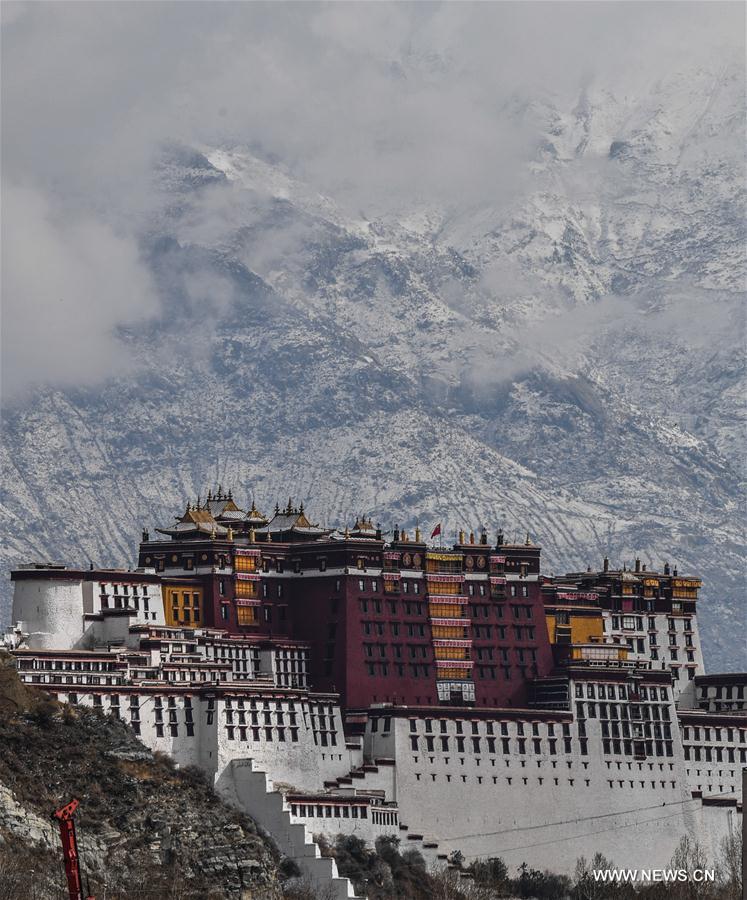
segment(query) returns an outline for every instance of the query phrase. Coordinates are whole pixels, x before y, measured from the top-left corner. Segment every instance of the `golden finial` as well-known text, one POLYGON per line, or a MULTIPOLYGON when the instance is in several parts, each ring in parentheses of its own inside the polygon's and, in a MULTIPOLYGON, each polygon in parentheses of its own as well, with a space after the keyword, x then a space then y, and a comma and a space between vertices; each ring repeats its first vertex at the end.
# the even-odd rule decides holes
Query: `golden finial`
POLYGON ((470 531, 469 540, 470 545, 475 543, 475 538, 474 531, 470 531))
POLYGON ((249 535, 249 542, 254 544, 256 540, 256 536, 254 527, 253 526, 250 528, 249 535))
POLYGON ((227 540, 229 541, 233 541, 234 537, 233 527, 229 526, 228 525, 227 532, 227 540))

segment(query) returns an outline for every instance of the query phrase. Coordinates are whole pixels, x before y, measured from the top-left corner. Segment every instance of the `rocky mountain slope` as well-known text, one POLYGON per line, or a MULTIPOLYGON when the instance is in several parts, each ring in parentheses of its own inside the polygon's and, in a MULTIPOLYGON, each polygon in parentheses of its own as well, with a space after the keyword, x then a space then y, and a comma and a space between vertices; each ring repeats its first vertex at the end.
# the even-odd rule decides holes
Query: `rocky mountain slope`
POLYGON ((481 525, 542 544, 547 571, 584 568, 608 554, 614 563, 640 558, 656 567, 666 560, 705 579, 701 615, 708 668, 744 668, 744 529, 742 481, 745 410, 743 293, 743 83, 739 65, 678 73, 633 98, 591 86, 570 104, 545 94, 512 99, 507 114, 537 135, 532 157, 504 204, 437 205, 423 201, 370 218, 321 193, 253 146, 168 147, 153 179, 158 206, 140 241, 162 298, 161 315, 119 333, 133 366, 130 375, 91 388, 45 388, 8 404, 4 417, 2 463, 3 568, 37 557, 124 565, 131 563, 141 527, 165 524, 186 500, 220 481, 267 511, 292 494, 322 522, 341 525, 360 511, 389 526, 443 521, 445 534, 481 525))
POLYGON ((153 898, 250 898, 276 900, 284 896, 278 876, 279 856, 276 849, 257 833, 253 822, 220 802, 196 769, 176 770, 166 757, 154 757, 124 724, 95 712, 61 705, 19 682, 7 654, 0 656, 0 894, 9 900, 58 898, 66 895, 59 831, 50 814, 75 796, 82 801, 75 818, 83 877, 95 895, 130 900, 153 898))

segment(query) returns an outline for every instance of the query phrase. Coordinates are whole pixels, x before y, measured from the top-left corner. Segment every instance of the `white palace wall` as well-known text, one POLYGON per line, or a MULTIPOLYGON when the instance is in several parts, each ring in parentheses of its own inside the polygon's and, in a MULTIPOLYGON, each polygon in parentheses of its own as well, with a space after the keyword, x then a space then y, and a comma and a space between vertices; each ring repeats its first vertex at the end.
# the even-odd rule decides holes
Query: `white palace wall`
POLYGON ((706 713, 684 716, 679 725, 684 757, 684 770, 690 790, 702 792, 705 796, 741 792, 741 771, 747 764, 747 722, 743 716, 730 726, 728 717, 720 716, 713 717, 706 713))
POLYGON ((627 613, 602 610, 605 642, 628 646, 628 659, 649 664, 654 669, 671 671, 674 679, 673 686, 675 697, 693 695, 693 678, 705 672, 697 617, 676 612, 641 612, 627 613))
MULTIPOLYGON (((343 781, 328 797, 331 806, 340 790, 374 793, 397 808, 398 825, 327 815, 292 815, 290 821, 305 824, 310 833, 354 833, 372 842, 379 833, 398 833, 399 825, 440 844, 440 852, 461 851, 467 860, 499 855, 512 870, 525 861, 533 866, 571 874, 577 857, 600 851, 617 865, 634 868, 666 866, 683 834, 699 839, 713 861, 729 828, 740 827, 736 806, 707 805, 708 799, 692 795, 693 786, 685 771, 679 728, 672 727, 672 754, 640 759, 604 753, 600 718, 585 719, 586 753, 582 751, 579 721, 569 714, 511 710, 488 717, 434 718, 388 716, 383 708, 370 722, 364 738, 365 764, 359 749, 345 743, 338 706, 326 697, 243 695, 245 725, 240 725, 238 698, 190 696, 189 691, 155 694, 121 686, 119 694, 104 695, 101 707, 134 724, 146 746, 170 754, 179 765, 199 764, 225 794, 230 792, 237 764, 266 774, 282 792, 318 794, 328 782, 343 781)), ((93 694, 76 694, 75 702, 93 704, 93 694)), ((242 808, 260 819, 263 813, 254 806, 242 808)), ((728 785, 717 801, 729 803, 728 785)))
MULTIPOLYGON (((257 700, 257 726, 247 724, 242 733, 236 699, 231 702, 232 708, 227 710, 225 698, 218 703, 219 725, 217 732, 217 771, 219 772, 234 759, 250 759, 270 775, 274 782, 299 790, 312 791, 321 789, 325 781, 346 774, 354 763, 353 752, 346 745, 339 708, 332 700, 305 699, 301 694, 298 700, 270 699, 257 700), (297 730, 297 739, 293 741, 293 727, 297 730), (289 724, 294 721, 298 724, 294 727, 289 724)), ((252 711, 247 708, 244 713, 245 722, 250 723, 252 711)))
POLYGON ((345 775, 361 762, 361 750, 346 745, 338 706, 325 700, 308 699, 301 694, 296 698, 257 695, 238 698, 206 697, 186 691, 169 693, 167 688, 158 693, 141 691, 124 685, 116 691, 97 696, 79 689, 73 693, 58 693, 59 699, 89 706, 99 705, 105 713, 113 713, 135 728, 137 734, 150 749, 170 755, 178 765, 198 765, 215 780, 235 760, 250 760, 282 786, 303 791, 321 791, 325 782, 345 775), (252 725, 253 717, 260 724, 252 725))
MULTIPOLYGON (((97 706, 129 723, 148 747, 169 754, 178 765, 199 765, 226 796, 234 797, 259 822, 280 818, 298 853, 305 854, 305 833, 356 834, 371 842, 380 834, 401 834, 446 853, 459 850, 467 860, 500 855, 512 871, 524 861, 537 868, 572 874, 577 857, 600 851, 619 867, 666 867, 682 835, 698 838, 713 861, 726 834, 739 825, 736 802, 739 772, 747 760, 747 721, 743 713, 677 709, 671 682, 658 671, 574 665, 568 669, 569 710, 475 710, 441 707, 430 714, 382 705, 370 708, 363 740, 346 741, 337 697, 273 684, 264 676, 229 682, 230 666, 221 653, 202 663, 202 644, 167 635, 143 657, 133 650, 40 654, 18 649, 19 674, 27 681, 54 691, 61 700, 97 706), (368 797, 367 816, 351 813, 357 797, 368 797), (264 778, 291 801, 266 790, 264 778)), ((36 614, 31 580, 24 583, 23 598, 41 641, 70 645, 63 633, 74 627, 81 586, 61 581, 61 602, 53 606, 57 617, 36 614)), ((321 872, 327 864, 309 863, 321 872)))
POLYGON ((18 581, 14 585, 13 608, 13 623, 19 623, 28 635, 28 645, 35 649, 54 649, 74 647, 84 632, 82 580, 53 581, 44 578, 18 581))
MULTIPOLYGON (((396 760, 394 797, 399 807, 400 819, 411 831, 437 840, 443 849, 460 850, 468 861, 477 857, 501 856, 511 870, 525 861, 535 867, 571 874, 577 857, 599 851, 622 867, 666 866, 682 836, 688 834, 702 842, 713 860, 730 823, 737 819, 735 809, 704 807, 700 798, 694 798, 674 759, 614 760, 602 756, 600 736, 589 731, 588 756, 581 755, 574 722, 573 752, 567 753, 559 740, 556 755, 549 754, 545 722, 539 724, 542 750, 535 754, 528 738, 526 755, 517 755, 518 722, 507 723, 512 752, 504 755, 500 739, 496 743, 496 753, 486 753, 487 722, 478 722, 481 753, 467 747, 465 753, 412 752, 409 720, 395 717, 388 732, 367 736, 366 746, 377 755, 392 755, 396 760)), ((418 719, 415 735, 425 738, 425 720, 418 719)), ((452 722, 447 723, 450 744, 456 736, 452 722)), ((531 714, 524 723, 525 732, 531 728, 531 714)))
POLYGON ((45 577, 15 580, 14 585, 12 619, 26 635, 26 647, 39 650, 90 649, 110 643, 125 645, 130 639, 130 627, 134 625, 164 626, 164 616, 160 585, 146 582, 126 582, 126 573, 112 573, 113 582, 75 578, 56 579, 45 577), (138 596, 112 592, 115 584, 123 590, 138 590, 138 596))
POLYGON ((337 798, 333 795, 327 795, 322 799, 286 803, 290 807, 292 820, 303 824, 313 835, 322 834, 332 840, 338 835, 353 835, 373 846, 377 838, 384 836, 400 836, 398 810, 364 803, 355 805, 344 798, 337 798))

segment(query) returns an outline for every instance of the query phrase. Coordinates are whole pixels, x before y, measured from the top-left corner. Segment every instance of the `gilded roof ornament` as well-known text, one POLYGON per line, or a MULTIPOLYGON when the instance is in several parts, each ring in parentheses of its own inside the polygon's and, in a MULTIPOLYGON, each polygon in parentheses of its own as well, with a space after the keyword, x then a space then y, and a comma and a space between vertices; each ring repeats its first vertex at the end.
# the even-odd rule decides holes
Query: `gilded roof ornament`
POLYGON ((252 501, 251 509, 247 515, 247 519, 253 520, 266 521, 265 516, 257 509, 254 501, 252 501))

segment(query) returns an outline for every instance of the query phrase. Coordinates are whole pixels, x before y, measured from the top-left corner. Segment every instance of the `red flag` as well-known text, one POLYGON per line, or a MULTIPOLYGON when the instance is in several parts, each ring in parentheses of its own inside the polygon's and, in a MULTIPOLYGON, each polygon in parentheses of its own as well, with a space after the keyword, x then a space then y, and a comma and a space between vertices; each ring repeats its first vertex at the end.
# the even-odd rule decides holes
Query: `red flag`
POLYGON ((431 539, 435 538, 437 536, 441 535, 441 523, 439 523, 433 530, 431 535, 431 539))

